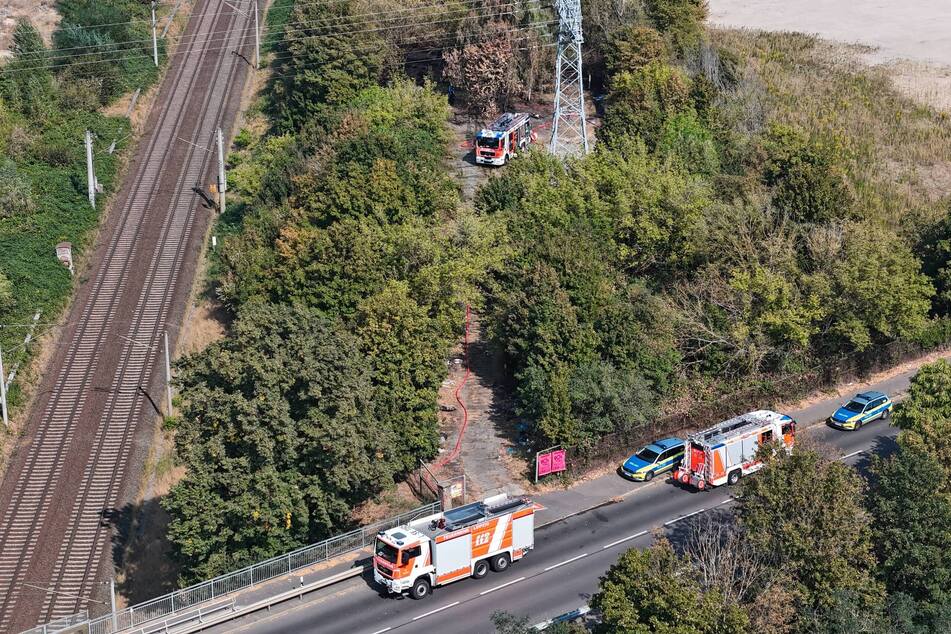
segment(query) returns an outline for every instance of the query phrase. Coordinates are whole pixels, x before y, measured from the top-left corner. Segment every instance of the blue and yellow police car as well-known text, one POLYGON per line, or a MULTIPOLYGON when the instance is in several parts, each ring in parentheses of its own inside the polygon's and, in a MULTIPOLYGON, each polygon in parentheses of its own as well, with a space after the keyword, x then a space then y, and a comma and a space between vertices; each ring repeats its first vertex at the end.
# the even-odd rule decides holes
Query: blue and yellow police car
POLYGON ((828 421, 831 426, 841 429, 854 430, 860 429, 863 424, 882 418, 887 419, 894 404, 884 393, 876 391, 867 391, 856 395, 849 401, 835 411, 828 421))
POLYGON ((654 442, 642 448, 626 460, 620 468, 620 473, 630 479, 640 481, 649 481, 656 475, 670 470, 679 464, 683 456, 684 450, 684 440, 671 437, 654 442))

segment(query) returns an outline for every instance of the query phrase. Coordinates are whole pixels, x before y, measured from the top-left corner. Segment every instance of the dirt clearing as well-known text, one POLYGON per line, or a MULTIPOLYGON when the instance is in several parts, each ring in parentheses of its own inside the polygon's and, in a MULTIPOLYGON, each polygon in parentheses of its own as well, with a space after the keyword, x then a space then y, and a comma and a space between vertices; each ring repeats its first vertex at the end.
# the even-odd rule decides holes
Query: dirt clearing
POLYGON ((49 45, 51 40, 51 35, 61 17, 55 10, 55 0, 5 0, 0 6, 0 60, 10 56, 10 50, 12 35, 18 19, 28 17, 43 37, 45 42, 49 45))
POLYGON ((909 96, 938 109, 951 110, 951 3, 932 0, 907 0, 903 2, 883 2, 879 0, 854 0, 850 2, 830 2, 826 0, 709 0, 709 22, 715 26, 748 28, 771 31, 791 31, 807 33, 842 43, 869 46, 858 53, 859 58, 871 65, 881 65, 887 68, 896 87, 909 96))

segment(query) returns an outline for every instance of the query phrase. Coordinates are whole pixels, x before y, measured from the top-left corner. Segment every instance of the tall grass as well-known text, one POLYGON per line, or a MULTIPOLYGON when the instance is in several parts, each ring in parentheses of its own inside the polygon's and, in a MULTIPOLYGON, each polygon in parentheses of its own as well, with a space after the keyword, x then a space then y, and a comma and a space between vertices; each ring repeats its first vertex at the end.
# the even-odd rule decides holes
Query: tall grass
POLYGON ((835 44, 802 34, 722 30, 710 32, 715 44, 734 53, 744 67, 744 81, 759 83, 758 90, 751 91, 756 97, 736 106, 734 115, 742 118, 744 109, 751 112, 764 105, 771 121, 795 125, 837 145, 842 152, 856 199, 865 216, 879 219, 906 235, 935 220, 948 210, 947 184, 951 183, 951 118, 905 96, 894 87, 885 68, 869 66, 863 62, 859 48, 835 44))

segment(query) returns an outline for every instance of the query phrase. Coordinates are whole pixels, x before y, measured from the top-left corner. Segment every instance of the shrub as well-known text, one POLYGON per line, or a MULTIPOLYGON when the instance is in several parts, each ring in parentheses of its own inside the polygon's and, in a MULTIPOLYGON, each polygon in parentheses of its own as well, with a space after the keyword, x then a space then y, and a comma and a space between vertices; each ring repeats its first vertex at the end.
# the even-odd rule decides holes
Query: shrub
POLYGON ((0 161, 0 219, 9 218, 34 212, 36 206, 33 199, 32 186, 29 180, 17 173, 16 165, 11 161, 0 161))
POLYGON ((690 106, 690 81, 680 69, 655 61, 635 70, 622 72, 613 77, 607 100, 607 111, 602 132, 607 141, 627 137, 641 137, 651 149, 657 145, 666 121, 690 106))
POLYGON ((652 28, 630 24, 622 27, 612 34, 605 49, 604 60, 607 72, 611 75, 626 71, 632 71, 655 61, 663 61, 667 55, 667 45, 660 33, 652 28))
POLYGON ((774 189, 774 203, 793 217, 801 221, 818 223, 850 217, 852 200, 847 186, 839 152, 832 141, 810 138, 800 130, 783 125, 772 125, 766 136, 766 148, 767 158, 763 171, 763 182, 774 189))

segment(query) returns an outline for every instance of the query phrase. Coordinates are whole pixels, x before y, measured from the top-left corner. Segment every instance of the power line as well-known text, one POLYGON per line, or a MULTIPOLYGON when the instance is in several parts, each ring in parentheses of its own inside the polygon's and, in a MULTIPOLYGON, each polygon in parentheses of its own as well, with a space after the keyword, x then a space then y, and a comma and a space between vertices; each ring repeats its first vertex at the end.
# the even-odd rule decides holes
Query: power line
MULTIPOLYGON (((273 43, 299 41, 315 38, 352 35, 363 33, 378 32, 399 27, 395 24, 386 24, 377 28, 341 31, 289 37, 285 33, 275 34, 275 39, 269 40, 262 38, 266 43, 273 43)), ((93 60, 79 61, 66 64, 72 66, 106 62, 115 62, 144 57, 150 57, 145 52, 130 50, 109 51, 119 53, 118 57, 108 56, 93 60), (130 56, 120 56, 126 52, 135 53, 130 56)), ((57 68, 61 64, 38 64, 38 65, 4 69, 0 72, 8 73, 57 68)), ((413 26, 423 26, 453 22, 456 18, 416 23, 413 26)), ((241 46, 243 40, 248 40, 255 35, 252 33, 239 36, 234 46, 241 46)), ((228 36, 205 41, 214 43, 228 41, 228 36)), ((232 48, 230 45, 205 50, 210 52, 232 48)), ((296 29, 297 31, 314 30, 327 27, 322 25, 308 29, 296 29)), ((372 19, 351 24, 352 25, 375 23, 372 19)), ((86 55, 105 55, 106 52, 98 51, 86 55)), ((392 21, 401 20, 404 16, 387 18, 392 21)), ((545 0, 528 0, 529 4, 539 3, 545 0)), ((500 13, 500 15, 515 15, 514 12, 500 13)), ((519 0, 513 0, 513 3, 506 6, 512 6, 519 0)), ((474 17, 486 17, 483 13, 474 17)))
MULTIPOLYGON (((368 29, 349 30, 290 37, 278 38, 269 41, 265 39, 261 40, 268 43, 303 41, 331 37, 338 37, 385 31, 398 27, 393 24, 380 27, 368 29)), ((69 67, 83 65, 105 63, 112 63, 145 57, 151 58, 150 54, 145 52, 125 51, 120 52, 133 52, 133 55, 116 57, 103 57, 98 59, 74 62, 64 65, 69 67)), ((58 68, 61 64, 45 64, 41 65, 1 69, 0 73, 11 74, 17 72, 24 72, 48 69, 58 68)), ((243 40, 249 40, 254 34, 239 35, 235 44, 204 49, 205 53, 237 48, 241 47, 243 40)), ((449 19, 413 23, 414 27, 438 25, 456 21, 457 17, 449 19)), ((493 15, 515 15, 514 11, 495 14, 493 10, 493 15)), ((545 0, 527 0, 529 4, 539 3, 545 0)), ((221 38, 213 41, 225 41, 229 38, 221 38)), ((486 17, 483 15, 478 15, 474 17, 486 17)), ((394 21, 399 18, 389 18, 394 21)), ((248 24, 243 29, 247 30, 248 24)), ((297 29, 301 31, 309 29, 297 29)))
MULTIPOLYGON (((359 24, 370 24, 376 22, 379 16, 397 13, 411 14, 426 9, 447 8, 454 7, 461 11, 476 9, 476 17, 489 17, 500 7, 514 7, 521 3, 527 8, 538 8, 551 0, 528 0, 524 2, 513 0, 498 7, 479 7, 473 6, 485 0, 454 0, 449 2, 439 2, 378 12, 371 12, 286 23, 279 27, 280 31, 275 31, 273 35, 278 36, 288 32, 312 30, 318 28, 328 28, 337 25, 353 26, 359 24), (294 26, 306 26, 300 29, 288 28, 294 26), (360 17, 368 18, 360 21, 352 19, 360 17)), ((67 59, 81 55, 91 55, 100 54, 105 51, 93 50, 87 53, 73 53, 65 55, 59 55, 66 51, 78 51, 82 49, 99 49, 108 46, 108 52, 130 52, 137 48, 143 48, 152 42, 150 38, 123 40, 106 45, 83 45, 50 49, 46 55, 41 55, 44 61, 67 59), (141 46, 123 46, 141 44, 141 46)), ((184 34, 163 38, 167 42, 180 42, 225 33, 230 33, 232 29, 223 29, 204 33, 184 34)), ((212 10, 196 14, 190 14, 191 17, 212 13, 212 10)), ((386 18, 386 20, 396 20, 409 15, 386 18)), ((461 14, 460 20, 468 16, 461 14)), ((515 14, 510 12, 499 15, 515 14)), ((227 38, 215 38, 220 41, 227 38)), ((347 0, 332 0, 338 2, 347 0)))

